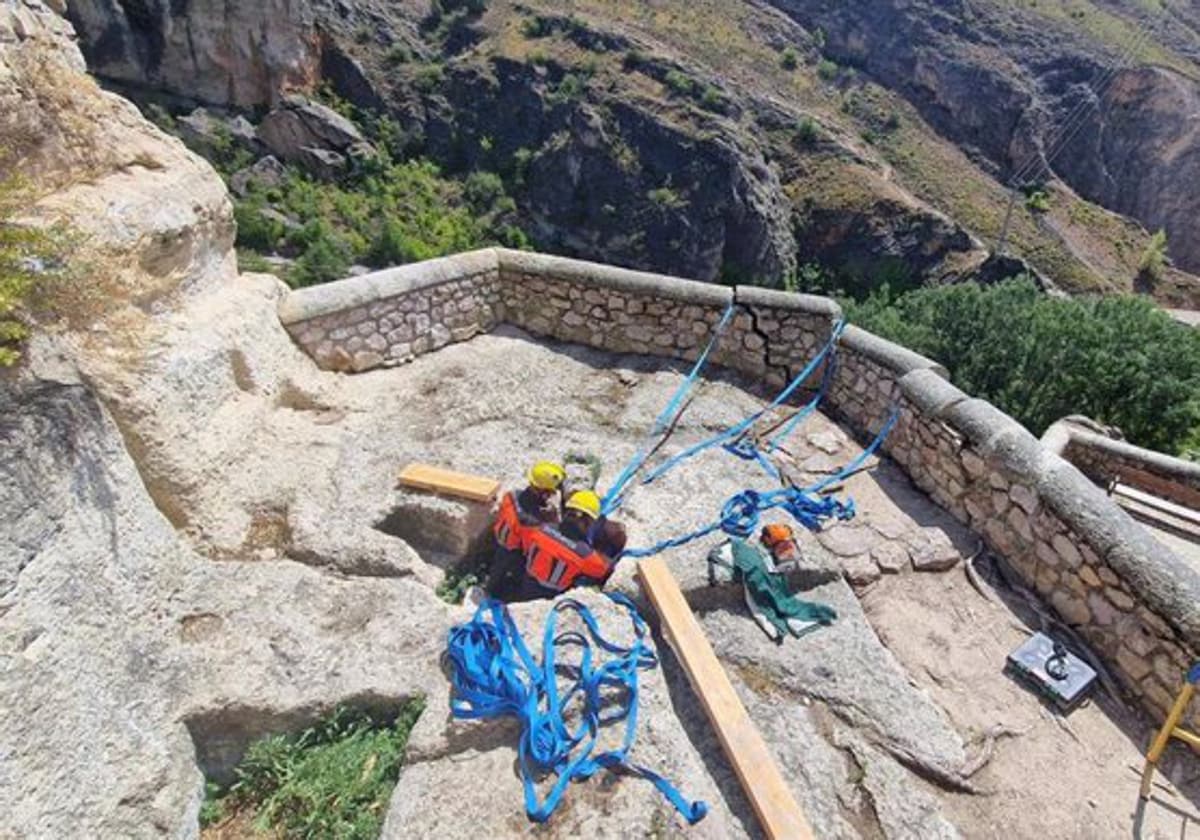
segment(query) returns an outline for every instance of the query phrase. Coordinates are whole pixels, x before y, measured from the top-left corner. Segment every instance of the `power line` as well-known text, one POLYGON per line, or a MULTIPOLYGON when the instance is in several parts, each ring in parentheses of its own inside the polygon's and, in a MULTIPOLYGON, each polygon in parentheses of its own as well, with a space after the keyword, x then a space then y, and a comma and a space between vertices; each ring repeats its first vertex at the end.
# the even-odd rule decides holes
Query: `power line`
POLYGON ((1095 77, 1088 87, 1092 92, 1092 96, 1083 98, 1062 122, 1056 134, 1041 153, 1034 152, 1023 166, 1012 175, 1008 182, 1009 198, 1001 231, 995 251, 997 256, 1003 255, 1019 190, 1023 183, 1035 176, 1040 176, 1043 170, 1049 171, 1053 161, 1067 146, 1082 128, 1093 105, 1100 103, 1105 93, 1120 72, 1132 66, 1136 61, 1136 56, 1150 36, 1149 29, 1140 25, 1138 33, 1111 65, 1098 70, 1095 77))

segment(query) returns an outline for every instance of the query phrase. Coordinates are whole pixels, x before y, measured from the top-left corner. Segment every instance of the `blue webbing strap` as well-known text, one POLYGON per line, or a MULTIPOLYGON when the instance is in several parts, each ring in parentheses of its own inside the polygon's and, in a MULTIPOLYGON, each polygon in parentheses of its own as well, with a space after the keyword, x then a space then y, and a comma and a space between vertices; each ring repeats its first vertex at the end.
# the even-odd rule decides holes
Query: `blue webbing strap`
POLYGON ((766 448, 769 453, 775 451, 792 433, 804 420, 814 412, 826 394, 832 382, 838 366, 838 355, 836 345, 824 368, 820 387, 810 402, 803 407, 773 436, 767 442, 766 448))
POLYGON ((640 446, 601 500, 601 515, 607 515, 619 507, 626 487, 641 468, 656 441, 670 426, 699 375, 727 326, 735 309, 735 304, 731 302, 727 308, 704 349, 696 361, 687 377, 681 382, 671 399, 660 413, 640 446))
POLYGON ((645 641, 646 627, 632 602, 618 593, 604 593, 628 612, 636 637, 628 649, 605 639, 588 607, 573 599, 561 599, 547 617, 543 638, 543 657, 540 665, 527 648, 506 606, 490 599, 481 604, 470 622, 450 628, 446 656, 451 668, 451 712, 456 717, 470 719, 515 716, 521 723, 519 752, 526 810, 530 819, 542 823, 552 815, 571 781, 588 779, 602 768, 637 776, 651 782, 692 825, 707 815, 706 802, 686 800, 670 782, 650 769, 630 763, 627 756, 635 741, 638 710, 638 670, 655 668, 658 658, 645 641), (600 726, 625 721, 624 740, 619 748, 593 755, 600 726), (571 610, 581 618, 587 633, 572 630, 556 634, 557 615, 571 610), (574 732, 568 730, 562 713, 578 695, 582 698, 580 721, 574 732), (581 648, 578 666, 555 665, 558 646, 581 648), (540 804, 533 779, 549 770, 558 777, 540 804), (614 657, 597 666, 593 660, 593 644, 614 657), (571 673, 574 681, 560 694, 557 673, 571 673), (606 700, 601 693, 605 689, 619 689, 620 700, 606 700))
MULTIPOLYGON (((765 492, 747 489, 729 498, 723 506, 720 518, 715 522, 689 533, 662 541, 646 548, 625 549, 620 558, 641 558, 655 555, 664 550, 684 545, 714 532, 719 529, 733 536, 748 537, 758 529, 762 512, 780 507, 810 531, 817 531, 827 519, 849 520, 856 514, 853 500, 842 501, 821 494, 824 489, 839 483, 856 471, 877 451, 898 420, 900 408, 894 407, 888 418, 867 448, 837 472, 803 488, 785 487, 765 492)), ((743 440, 736 454, 765 462, 768 473, 778 476, 778 470, 755 447, 743 440)))
POLYGON ((651 483, 684 461, 714 446, 723 445, 740 437, 768 412, 782 405, 803 383, 809 379, 823 359, 831 353, 845 328, 845 320, 839 320, 835 325, 827 343, 806 366, 775 398, 771 403, 733 426, 676 454, 658 466, 642 479, 643 484, 651 483))

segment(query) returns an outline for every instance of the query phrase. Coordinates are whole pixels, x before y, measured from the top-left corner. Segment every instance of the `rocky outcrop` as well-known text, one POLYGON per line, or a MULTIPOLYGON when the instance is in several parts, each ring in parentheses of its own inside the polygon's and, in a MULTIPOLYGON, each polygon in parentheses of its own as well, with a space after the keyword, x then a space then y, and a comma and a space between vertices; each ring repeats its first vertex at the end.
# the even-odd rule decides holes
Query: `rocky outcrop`
MULTIPOLYGON (((840 63, 863 69, 880 83, 901 92, 939 132, 963 146, 980 163, 1006 180, 1017 173, 1034 182, 1057 174, 1087 199, 1169 233, 1172 255, 1183 269, 1200 270, 1200 202, 1194 189, 1200 158, 1200 137, 1195 118, 1200 89, 1196 80, 1168 67, 1138 66, 1123 50, 1156 42, 1154 33, 1139 39, 1140 29, 1158 32, 1159 22, 1139 20, 1144 12, 1134 4, 1113 4, 1129 23, 1124 42, 1106 43, 1087 25, 1073 27, 1039 16, 1037 8, 880 0, 850 5, 819 0, 772 0, 772 4, 812 31, 819 27, 827 37, 826 54, 840 63), (1056 152, 1049 168, 1036 166, 1047 152, 1056 152)), ((1174 27, 1175 47, 1199 45, 1182 29, 1174 27)), ((1089 8, 1080 15, 1110 14, 1089 8)))
POLYGON ((183 3, 160 0, 72 0, 67 5, 69 18, 81 35, 90 68, 101 78, 167 91, 195 102, 250 107, 276 103, 286 91, 311 89, 319 78, 321 53, 311 0, 268 0, 250 3, 229 3, 218 0, 193 0, 183 3))
POLYGON ((358 129, 352 122, 328 107, 299 96, 289 96, 280 107, 270 112, 257 127, 257 137, 272 153, 285 160, 299 163, 313 170, 339 169, 345 165, 345 154, 360 157, 374 153, 358 129))
POLYGON ((1200 182, 1200 83, 1165 67, 1143 67, 1116 74, 1097 107, 1090 110, 1083 126, 1054 166, 1087 199, 1138 219, 1152 229, 1165 229, 1168 235, 1169 252, 1179 265, 1192 271, 1200 270, 1200 203, 1195 186, 1200 182))
POLYGON ((405 124, 422 125, 425 144, 434 157, 462 170, 512 159, 520 150, 529 155, 520 200, 537 239, 554 251, 660 271, 674 270, 703 280, 716 280, 727 265, 772 281, 796 267, 788 201, 760 143, 731 122, 715 116, 709 119, 711 131, 702 131, 653 108, 653 104, 597 92, 595 97, 568 99, 556 95, 568 68, 542 69, 502 58, 480 65, 467 62, 455 68, 438 96, 404 115, 405 124))

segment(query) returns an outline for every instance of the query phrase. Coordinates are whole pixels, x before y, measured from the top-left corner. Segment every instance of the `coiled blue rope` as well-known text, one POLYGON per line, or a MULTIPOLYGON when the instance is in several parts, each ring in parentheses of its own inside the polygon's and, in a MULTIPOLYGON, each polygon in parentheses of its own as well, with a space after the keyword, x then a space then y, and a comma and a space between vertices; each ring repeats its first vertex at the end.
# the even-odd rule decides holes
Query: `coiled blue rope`
POLYGON ((722 316, 708 342, 689 373, 677 388, 671 399, 657 417, 654 424, 633 456, 623 469, 614 483, 604 495, 601 505, 601 515, 607 515, 620 506, 626 488, 643 465, 651 450, 656 439, 668 429, 706 364, 711 352, 719 341, 732 317, 736 306, 731 302, 722 316))
POLYGON ((656 667, 657 655, 646 643, 647 627, 631 601, 618 593, 604 593, 628 612, 636 637, 628 648, 605 639, 588 607, 573 599, 560 599, 547 617, 543 637, 543 655, 541 663, 531 654, 505 605, 492 599, 480 605, 471 621, 450 629, 446 654, 451 670, 452 695, 450 705, 453 716, 466 719, 516 717, 521 723, 519 753, 526 811, 531 821, 544 822, 552 815, 571 781, 588 779, 602 768, 642 777, 653 784, 692 825, 707 814, 706 802, 686 800, 670 782, 650 769, 630 763, 627 756, 635 741, 638 711, 638 671, 656 667), (624 740, 619 748, 592 755, 601 726, 625 721, 624 740), (578 615, 587 631, 556 632, 558 615, 570 611, 578 615), (569 730, 562 712, 579 696, 582 701, 580 720, 574 731, 569 730), (579 665, 556 664, 556 650, 569 646, 581 649, 579 665), (533 779, 549 771, 558 777, 543 800, 539 801, 533 779), (593 644, 614 657, 600 664, 594 663, 593 644), (573 683, 560 692, 557 677, 560 672, 573 674, 573 683), (616 688, 620 700, 604 699, 602 691, 616 688))

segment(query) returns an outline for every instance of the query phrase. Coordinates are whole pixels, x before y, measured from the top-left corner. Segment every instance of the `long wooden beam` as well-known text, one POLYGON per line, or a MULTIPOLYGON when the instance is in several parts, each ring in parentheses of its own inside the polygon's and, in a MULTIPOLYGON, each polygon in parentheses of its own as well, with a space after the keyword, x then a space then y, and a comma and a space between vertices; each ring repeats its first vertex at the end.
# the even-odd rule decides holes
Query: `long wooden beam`
POLYGON ((746 711, 676 581, 660 556, 641 560, 638 569, 639 581, 660 617, 663 633, 684 668, 693 689, 699 697, 765 833, 774 840, 813 840, 813 833, 801 808, 794 798, 765 742, 746 711))

